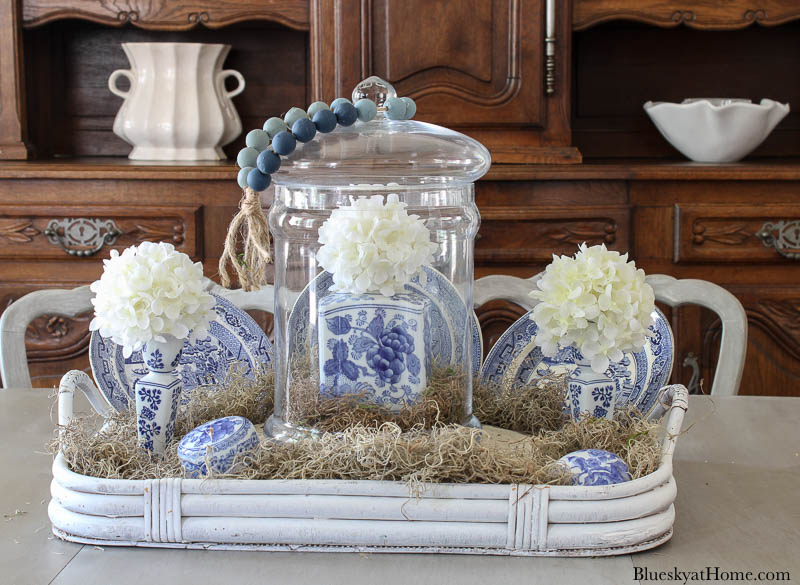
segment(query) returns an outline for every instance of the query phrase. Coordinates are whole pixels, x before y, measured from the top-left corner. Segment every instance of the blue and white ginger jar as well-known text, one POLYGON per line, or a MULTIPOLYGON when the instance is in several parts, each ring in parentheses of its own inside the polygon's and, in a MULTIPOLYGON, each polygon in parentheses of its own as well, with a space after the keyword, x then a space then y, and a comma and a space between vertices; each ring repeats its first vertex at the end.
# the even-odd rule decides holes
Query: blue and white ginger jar
POLYGON ((427 297, 414 293, 401 293, 390 296, 376 294, 332 293, 321 299, 318 308, 319 324, 317 328, 318 339, 321 395, 331 397, 364 393, 367 400, 399 413, 408 405, 415 403, 426 386, 431 370, 430 316, 431 302, 427 297))

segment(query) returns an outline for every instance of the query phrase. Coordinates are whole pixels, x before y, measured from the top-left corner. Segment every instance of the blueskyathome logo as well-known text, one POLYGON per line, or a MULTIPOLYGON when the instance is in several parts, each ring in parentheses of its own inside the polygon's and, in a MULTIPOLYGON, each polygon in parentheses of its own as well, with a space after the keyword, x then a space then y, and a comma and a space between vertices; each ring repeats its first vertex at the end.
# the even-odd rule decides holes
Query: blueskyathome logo
POLYGON ((707 566, 699 570, 682 570, 677 567, 667 570, 652 570, 645 567, 634 567, 634 579, 641 582, 678 582, 683 584, 705 582, 791 582, 791 576, 789 571, 775 571, 727 570, 720 567, 707 566))

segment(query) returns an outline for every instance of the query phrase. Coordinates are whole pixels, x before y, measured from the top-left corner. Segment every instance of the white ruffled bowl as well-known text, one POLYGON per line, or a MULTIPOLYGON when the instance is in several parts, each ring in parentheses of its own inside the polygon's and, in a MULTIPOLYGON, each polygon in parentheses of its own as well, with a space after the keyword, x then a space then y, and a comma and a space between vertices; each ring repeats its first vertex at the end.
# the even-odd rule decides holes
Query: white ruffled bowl
POLYGON ((789 105, 766 99, 757 104, 745 99, 701 98, 689 98, 679 104, 667 102, 648 102, 643 105, 645 110, 666 140, 692 161, 717 163, 738 161, 758 147, 776 126, 790 111, 789 105))

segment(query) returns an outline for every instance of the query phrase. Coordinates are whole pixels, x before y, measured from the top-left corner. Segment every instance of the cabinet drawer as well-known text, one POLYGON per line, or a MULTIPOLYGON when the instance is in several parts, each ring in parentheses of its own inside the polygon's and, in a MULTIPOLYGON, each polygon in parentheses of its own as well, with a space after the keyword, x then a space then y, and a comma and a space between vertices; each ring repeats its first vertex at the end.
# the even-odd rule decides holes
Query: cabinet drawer
POLYGON ((178 249, 197 259, 202 257, 200 230, 201 206, 100 206, 94 205, 61 207, 45 206, 20 206, 0 205, 0 259, 33 258, 45 260, 90 257, 96 254, 106 258, 110 249, 120 250, 143 241, 163 241, 172 243, 178 249))
POLYGON ((677 204, 675 208, 675 241, 674 262, 679 263, 712 262, 747 262, 759 263, 800 261, 800 205, 788 204, 742 205, 693 205, 677 204))
POLYGON ((611 249, 627 251, 629 247, 629 210, 627 206, 585 207, 574 206, 567 209, 560 207, 522 208, 510 207, 488 207, 481 209, 481 224, 475 249, 475 259, 477 263, 508 263, 545 264, 550 262, 553 254, 573 254, 581 243, 585 242, 590 245, 604 243, 611 249))

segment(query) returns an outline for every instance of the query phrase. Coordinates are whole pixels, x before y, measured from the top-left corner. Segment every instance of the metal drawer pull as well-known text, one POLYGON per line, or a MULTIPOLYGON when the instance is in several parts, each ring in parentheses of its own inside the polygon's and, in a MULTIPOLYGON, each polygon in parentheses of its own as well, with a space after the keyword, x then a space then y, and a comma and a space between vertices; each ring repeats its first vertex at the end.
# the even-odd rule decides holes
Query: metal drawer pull
POLYGON ((789 221, 781 220, 774 222, 768 222, 764 223, 759 231, 755 234, 762 242, 765 247, 772 247, 782 256, 791 260, 800 260, 800 220, 789 221))
POLYGON ((79 257, 86 257, 96 254, 106 245, 113 245, 122 233, 113 220, 109 219, 85 218, 52 219, 43 233, 51 244, 58 245, 69 255, 79 257))

